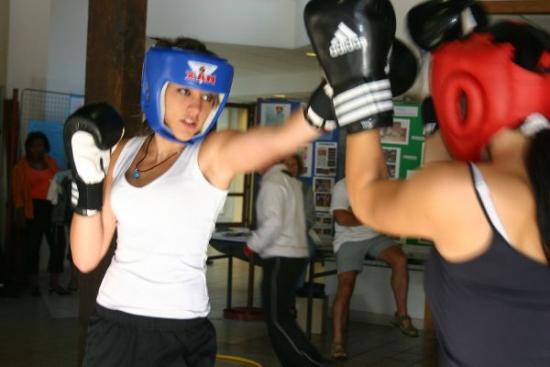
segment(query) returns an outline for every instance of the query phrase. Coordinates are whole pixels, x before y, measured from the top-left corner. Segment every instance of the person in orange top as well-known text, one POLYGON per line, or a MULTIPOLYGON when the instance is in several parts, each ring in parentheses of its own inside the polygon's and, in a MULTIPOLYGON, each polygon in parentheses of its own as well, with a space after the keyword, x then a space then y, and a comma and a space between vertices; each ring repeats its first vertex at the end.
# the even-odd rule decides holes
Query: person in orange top
POLYGON ((30 132, 27 137, 25 143, 25 156, 17 162, 13 170, 13 191, 14 205, 16 209, 16 224, 18 228, 24 230, 25 238, 26 267, 33 296, 40 296, 40 289, 38 283, 38 276, 40 245, 45 234, 50 251, 48 270, 50 274, 50 293, 54 292, 61 295, 70 293, 59 285, 59 276, 63 269, 63 255, 53 240, 51 221, 51 204, 47 199, 48 188, 52 179, 59 169, 55 161, 49 154, 49 142, 45 134, 38 132, 30 132))

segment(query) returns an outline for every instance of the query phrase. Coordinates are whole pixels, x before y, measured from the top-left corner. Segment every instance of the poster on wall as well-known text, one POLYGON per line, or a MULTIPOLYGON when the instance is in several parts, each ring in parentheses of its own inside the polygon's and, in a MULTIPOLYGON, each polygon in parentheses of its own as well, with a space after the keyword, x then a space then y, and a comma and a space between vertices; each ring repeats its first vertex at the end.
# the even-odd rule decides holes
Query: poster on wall
POLYGON ((332 193, 320 192, 315 192, 314 195, 314 205, 315 211, 325 211, 325 212, 330 210, 331 198, 332 193))
POLYGON ((313 144, 311 143, 298 150, 298 154, 301 156, 303 164, 303 171, 301 175, 299 176, 304 177, 311 177, 312 175, 313 159, 313 144))
POLYGON ((314 177, 313 182, 313 188, 314 192, 325 193, 329 193, 331 195, 334 184, 334 178, 326 177, 314 177))
POLYGON ((397 147, 387 147, 382 147, 388 172, 389 177, 395 179, 399 178, 399 173, 400 157, 401 149, 397 147))
POLYGON ((315 149, 315 176, 329 176, 336 177, 337 157, 337 142, 317 142, 315 149))
POLYGON ((261 102, 260 107, 260 125, 273 125, 281 123, 288 119, 291 113, 292 107, 292 103, 288 102, 261 102))
POLYGON ((398 118, 394 118, 393 125, 392 127, 388 127, 381 130, 381 141, 384 145, 384 143, 391 144, 406 145, 409 143, 410 127, 410 120, 398 118))
POLYGON ((322 241, 326 240, 331 241, 333 233, 332 232, 333 225, 332 220, 332 215, 327 212, 315 212, 315 222, 312 228, 315 233, 320 237, 322 241))

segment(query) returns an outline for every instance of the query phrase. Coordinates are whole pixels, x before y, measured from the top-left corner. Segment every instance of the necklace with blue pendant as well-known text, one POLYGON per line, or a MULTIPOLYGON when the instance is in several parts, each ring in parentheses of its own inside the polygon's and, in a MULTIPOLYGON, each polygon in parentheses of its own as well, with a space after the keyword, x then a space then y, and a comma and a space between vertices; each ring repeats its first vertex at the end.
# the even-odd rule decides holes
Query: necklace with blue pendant
POLYGON ((148 155, 149 147, 153 137, 153 135, 151 135, 147 143, 144 156, 138 161, 135 168, 132 173, 132 177, 137 180, 141 177, 141 173, 150 171, 151 170, 159 166, 167 161, 180 152, 177 151, 160 162, 156 164, 149 168, 140 170, 138 167, 148 155))
POLYGON ((132 174, 132 177, 135 179, 139 179, 140 177, 139 169, 137 168, 135 168, 132 174))

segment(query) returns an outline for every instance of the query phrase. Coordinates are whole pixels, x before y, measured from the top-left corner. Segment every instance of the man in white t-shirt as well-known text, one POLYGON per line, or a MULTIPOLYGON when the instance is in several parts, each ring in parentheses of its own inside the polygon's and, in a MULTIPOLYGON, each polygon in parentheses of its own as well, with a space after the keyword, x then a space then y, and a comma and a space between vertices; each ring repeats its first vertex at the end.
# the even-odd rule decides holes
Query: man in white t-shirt
POLYGON ((348 317, 349 304, 354 288, 357 275, 362 271, 365 256, 367 256, 384 261, 392 268, 391 285, 396 303, 395 320, 391 323, 399 327, 404 334, 413 337, 418 336, 418 331, 412 324, 407 312, 408 272, 407 265, 407 258, 401 249, 392 239, 361 224, 353 213, 349 202, 344 178, 336 183, 333 190, 330 210, 333 216, 335 225, 335 235, 333 243, 336 259, 338 278, 338 287, 333 306, 333 341, 331 353, 334 359, 343 359, 347 358, 343 342, 343 334, 344 324, 348 317))

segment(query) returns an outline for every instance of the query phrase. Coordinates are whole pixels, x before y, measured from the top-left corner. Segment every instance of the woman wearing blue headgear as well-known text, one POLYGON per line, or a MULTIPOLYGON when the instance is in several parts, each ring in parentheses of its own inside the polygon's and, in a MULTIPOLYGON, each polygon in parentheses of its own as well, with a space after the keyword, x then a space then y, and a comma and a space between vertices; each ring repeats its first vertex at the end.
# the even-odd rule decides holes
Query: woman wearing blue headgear
MULTIPOLYGON (((65 138, 68 156, 76 178, 72 197, 75 214, 71 228, 71 243, 75 265, 84 273, 94 269, 106 253, 115 230, 118 234, 116 251, 99 290, 97 298, 97 315, 91 321, 86 344, 85 366, 213 366, 216 352, 215 330, 207 317, 210 309, 206 279, 207 246, 218 215, 223 206, 231 180, 238 173, 251 172, 291 153, 299 146, 319 136, 319 130, 306 123, 303 113, 295 113, 283 125, 253 128, 246 132, 227 131, 207 133, 212 128, 228 97, 233 71, 228 63, 209 52, 202 43, 188 38, 150 48, 145 57, 142 86, 142 106, 153 133, 119 142, 111 158, 109 152, 122 135, 122 122, 114 110, 105 104, 87 105, 68 118, 65 127, 65 138)), ((313 114, 312 98, 308 112, 317 125, 323 125, 322 113, 313 114)))

